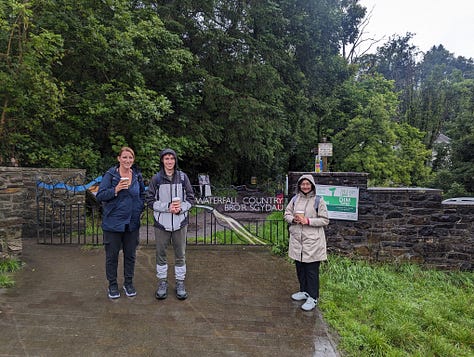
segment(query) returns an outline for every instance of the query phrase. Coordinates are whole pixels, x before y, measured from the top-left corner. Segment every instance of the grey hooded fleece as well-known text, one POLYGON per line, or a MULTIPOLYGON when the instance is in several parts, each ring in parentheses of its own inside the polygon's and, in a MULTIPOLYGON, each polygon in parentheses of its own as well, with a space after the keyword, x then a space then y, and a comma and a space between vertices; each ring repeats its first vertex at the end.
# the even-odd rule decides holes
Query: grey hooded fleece
POLYGON ((194 204, 195 199, 193 189, 188 176, 183 172, 177 169, 178 165, 178 159, 174 150, 170 149, 164 149, 160 154, 160 171, 152 177, 149 187, 146 193, 146 200, 147 206, 154 210, 154 226, 160 229, 172 232, 180 229, 188 224, 189 220, 188 215, 190 210, 194 204), (162 159, 165 154, 172 154, 176 161, 173 175, 171 180, 166 176, 162 159), (181 207, 182 209, 180 214, 173 214, 169 212, 169 207, 173 197, 179 197, 181 200, 181 207))

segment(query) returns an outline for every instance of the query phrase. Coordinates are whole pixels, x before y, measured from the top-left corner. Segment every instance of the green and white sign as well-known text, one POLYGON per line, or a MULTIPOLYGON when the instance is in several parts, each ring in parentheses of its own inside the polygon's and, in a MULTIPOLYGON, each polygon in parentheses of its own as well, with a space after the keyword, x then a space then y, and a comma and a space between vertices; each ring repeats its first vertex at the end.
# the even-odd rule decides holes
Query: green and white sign
POLYGON ((355 187, 320 185, 316 185, 316 191, 318 195, 322 197, 326 203, 330 220, 331 219, 347 220, 358 221, 358 210, 359 188, 355 187))

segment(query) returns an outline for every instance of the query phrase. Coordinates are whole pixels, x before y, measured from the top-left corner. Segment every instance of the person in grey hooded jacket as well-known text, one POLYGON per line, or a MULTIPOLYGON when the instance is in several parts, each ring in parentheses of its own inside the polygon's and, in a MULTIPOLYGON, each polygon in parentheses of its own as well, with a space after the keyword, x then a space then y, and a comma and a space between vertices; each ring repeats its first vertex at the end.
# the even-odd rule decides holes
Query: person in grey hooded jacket
POLYGON ((163 150, 160 154, 160 171, 152 177, 146 196, 147 205, 153 210, 156 247, 156 267, 158 282, 158 287, 155 296, 159 300, 167 298, 168 288, 168 266, 166 252, 170 242, 174 246, 175 264, 174 270, 176 283, 175 290, 177 298, 184 301, 188 296, 184 283, 186 275, 186 259, 185 255, 187 227, 189 219, 188 214, 194 203, 194 192, 188 176, 178 169, 178 160, 175 151, 169 148, 163 150))
POLYGON ((328 212, 326 204, 322 198, 317 199, 315 182, 313 176, 309 174, 305 174, 298 179, 296 196, 289 202, 285 210, 284 219, 290 224, 289 229, 290 236, 288 253, 289 257, 295 261, 297 275, 300 286, 300 291, 292 295, 292 299, 298 301, 305 301, 301 308, 306 311, 314 309, 318 301, 319 295, 319 269, 321 261, 327 260, 326 240, 324 228, 329 224, 328 212))

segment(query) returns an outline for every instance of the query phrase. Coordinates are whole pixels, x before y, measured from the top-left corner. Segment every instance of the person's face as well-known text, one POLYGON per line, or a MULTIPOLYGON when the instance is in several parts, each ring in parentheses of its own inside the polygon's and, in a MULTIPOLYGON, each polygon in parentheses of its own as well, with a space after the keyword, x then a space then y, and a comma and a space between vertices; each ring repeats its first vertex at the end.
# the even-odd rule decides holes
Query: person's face
POLYGON ((300 188, 302 192, 306 194, 310 192, 312 188, 311 183, 307 180, 302 180, 300 184, 300 188))
POLYGON ((165 154, 162 159, 164 167, 167 171, 171 171, 174 169, 176 160, 175 159, 174 155, 170 154, 165 154))
POLYGON ((124 167, 122 168, 130 169, 134 162, 134 158, 133 154, 128 151, 124 150, 118 157, 118 159, 120 166, 124 167))

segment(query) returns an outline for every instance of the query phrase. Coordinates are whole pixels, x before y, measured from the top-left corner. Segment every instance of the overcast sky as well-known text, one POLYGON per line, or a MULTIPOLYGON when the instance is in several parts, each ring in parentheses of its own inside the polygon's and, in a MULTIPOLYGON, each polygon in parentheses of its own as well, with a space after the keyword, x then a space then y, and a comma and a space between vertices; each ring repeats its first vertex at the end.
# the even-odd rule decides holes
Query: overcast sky
POLYGON ((463 56, 467 58, 474 58, 474 0, 359 0, 360 4, 367 8, 368 12, 373 8, 371 20, 365 32, 372 37, 380 38, 385 35, 386 39, 380 42, 379 46, 386 42, 389 36, 396 34, 403 36, 408 32, 415 33, 411 43, 424 52, 428 51, 432 46, 441 44, 450 52, 457 56, 463 56))

